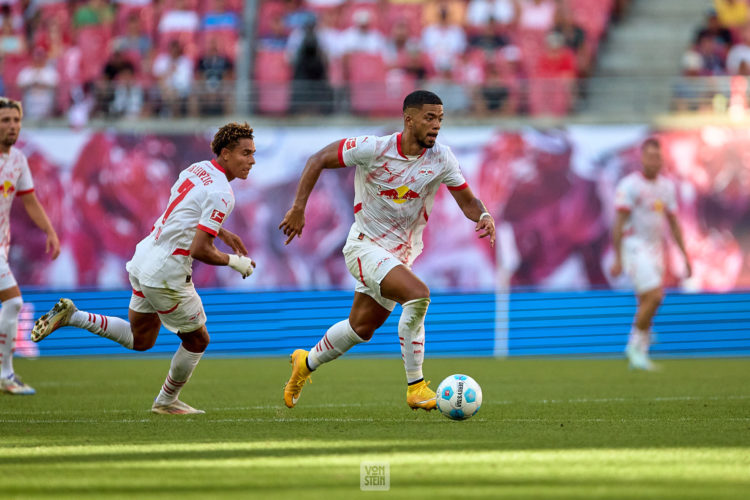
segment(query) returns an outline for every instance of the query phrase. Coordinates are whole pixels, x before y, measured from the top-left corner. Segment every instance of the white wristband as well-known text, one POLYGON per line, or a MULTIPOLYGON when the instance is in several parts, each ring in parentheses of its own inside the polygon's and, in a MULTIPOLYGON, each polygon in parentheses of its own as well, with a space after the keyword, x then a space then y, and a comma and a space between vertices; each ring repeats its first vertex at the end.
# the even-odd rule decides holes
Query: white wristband
POLYGON ((478 220, 480 220, 486 216, 492 218, 491 214, 488 212, 483 212, 480 216, 478 220))

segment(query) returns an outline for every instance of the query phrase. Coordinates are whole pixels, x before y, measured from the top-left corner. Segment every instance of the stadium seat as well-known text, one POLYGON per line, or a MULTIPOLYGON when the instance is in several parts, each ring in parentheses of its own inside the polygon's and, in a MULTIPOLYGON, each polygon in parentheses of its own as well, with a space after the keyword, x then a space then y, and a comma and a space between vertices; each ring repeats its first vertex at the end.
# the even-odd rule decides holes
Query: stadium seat
POLYGON ((260 50, 256 53, 255 66, 255 88, 257 99, 257 109, 260 113, 269 114, 283 114, 289 110, 291 69, 283 51, 267 50, 260 50))
POLYGON ((364 53, 351 53, 349 59, 349 82, 351 111, 358 114, 381 115, 396 115, 400 113, 403 99, 415 86, 415 81, 401 72, 387 72, 385 63, 379 55, 364 53), (390 75, 387 79, 386 74, 390 75))

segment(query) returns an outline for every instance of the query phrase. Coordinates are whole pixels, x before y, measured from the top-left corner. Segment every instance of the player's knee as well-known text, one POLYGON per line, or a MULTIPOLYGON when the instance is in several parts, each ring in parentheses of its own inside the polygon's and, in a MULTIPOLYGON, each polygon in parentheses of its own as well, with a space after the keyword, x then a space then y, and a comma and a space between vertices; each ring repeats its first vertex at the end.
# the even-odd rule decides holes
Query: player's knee
POLYGON ((134 335, 133 344, 133 350, 138 351, 146 351, 153 347, 157 338, 150 336, 138 336, 134 335))
POLYGON ((2 309, 6 310, 9 314, 14 315, 18 315, 22 308, 23 304, 23 300, 21 296, 17 296, 6 300, 6 301, 2 302, 2 309))
POLYGON ((425 284, 420 281, 419 283, 409 288, 408 292, 404 295, 404 302, 407 302, 419 299, 430 299, 430 291, 426 284, 425 284))
POLYGON ((378 327, 374 325, 370 324, 361 324, 352 328, 355 332, 362 340, 366 342, 370 340, 373 336, 378 327))
POLYGON ((181 337, 183 345, 188 351, 197 353, 200 352, 204 352, 207 348, 210 342, 210 336, 204 327, 201 331, 186 335, 178 335, 181 337))

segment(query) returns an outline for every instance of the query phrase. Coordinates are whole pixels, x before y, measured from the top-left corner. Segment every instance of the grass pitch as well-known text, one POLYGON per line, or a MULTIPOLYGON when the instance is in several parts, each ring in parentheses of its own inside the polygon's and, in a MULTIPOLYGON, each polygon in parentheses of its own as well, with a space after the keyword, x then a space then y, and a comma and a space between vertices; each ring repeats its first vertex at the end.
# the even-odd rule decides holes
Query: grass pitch
POLYGON ((284 408, 281 389, 290 371, 287 359, 205 359, 180 397, 208 414, 190 417, 151 415, 148 410, 168 370, 169 360, 134 357, 130 359, 64 359, 16 360, 16 369, 39 393, 32 397, 0 396, 0 498, 325 498, 382 497, 419 498, 745 498, 750 488, 750 359, 663 361, 660 373, 627 372, 624 361, 556 360, 428 359, 425 367, 434 387, 449 373, 468 373, 482 385, 485 403, 474 419, 453 423, 436 412, 413 412, 406 407, 403 369, 400 360, 342 359, 321 368, 304 390, 297 408, 284 408), (360 464, 364 461, 390 464, 390 491, 360 492, 360 464))

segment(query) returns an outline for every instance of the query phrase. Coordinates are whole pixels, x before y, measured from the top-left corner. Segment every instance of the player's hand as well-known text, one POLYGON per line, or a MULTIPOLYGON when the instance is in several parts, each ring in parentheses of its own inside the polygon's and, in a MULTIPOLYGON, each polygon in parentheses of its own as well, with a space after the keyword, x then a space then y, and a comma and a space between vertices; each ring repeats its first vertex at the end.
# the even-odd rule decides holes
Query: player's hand
POLYGON ((219 231, 217 236, 238 255, 242 256, 246 256, 248 252, 241 239, 239 236, 223 228, 222 227, 219 231))
POLYGON ((279 227, 288 238, 285 242, 285 246, 289 244, 295 236, 301 236, 303 228, 305 224, 304 210, 297 209, 293 207, 286 214, 279 227))
POLYGON ((256 266, 255 261, 254 263, 250 257, 233 254, 229 255, 229 260, 228 265, 242 275, 243 279, 253 274, 254 269, 256 266))
POLYGON ((56 233, 53 229, 52 231, 48 232, 45 247, 45 253, 51 253, 51 259, 54 260, 59 256, 60 252, 60 243, 56 233))
POLYGON ((622 272, 622 263, 620 259, 616 258, 610 269, 610 272, 613 277, 615 277, 619 276, 622 272))
POLYGON ((490 216, 485 216, 480 219, 477 223, 475 230, 475 232, 483 231, 479 236, 479 238, 490 237, 490 245, 494 248, 495 238, 495 226, 493 218, 490 216))

